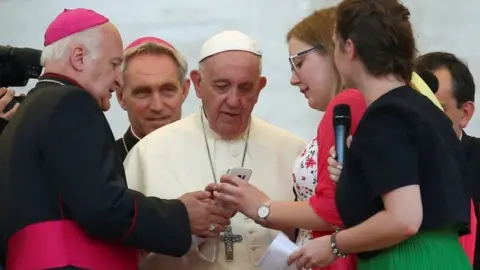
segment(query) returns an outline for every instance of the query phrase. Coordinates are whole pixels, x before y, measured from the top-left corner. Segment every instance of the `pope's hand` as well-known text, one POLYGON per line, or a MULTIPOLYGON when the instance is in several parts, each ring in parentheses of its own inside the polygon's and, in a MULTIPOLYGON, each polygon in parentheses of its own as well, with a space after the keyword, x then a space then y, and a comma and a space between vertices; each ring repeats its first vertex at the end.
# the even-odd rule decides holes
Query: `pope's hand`
POLYGON ((229 175, 223 175, 219 184, 211 184, 207 186, 206 190, 211 192, 214 194, 215 200, 219 200, 227 207, 241 212, 248 217, 255 220, 258 219, 257 213, 260 206, 269 201, 269 197, 263 192, 246 181, 235 176, 229 175))
MULTIPOLYGON (((329 151, 330 156, 329 156, 327 160, 328 166, 328 171, 330 175, 331 180, 336 183, 338 183, 343 166, 335 159, 336 157, 336 150, 334 145, 329 151)), ((346 143, 349 148, 352 140, 352 138, 350 135, 347 139, 346 143)))
POLYGON ((217 205, 215 205, 211 199, 211 192, 198 191, 196 192, 186 193, 179 198, 184 204, 187 210, 189 218, 191 231, 193 235, 196 235, 200 237, 216 237, 219 233, 224 231, 226 226, 230 224, 229 218, 230 212, 217 205))

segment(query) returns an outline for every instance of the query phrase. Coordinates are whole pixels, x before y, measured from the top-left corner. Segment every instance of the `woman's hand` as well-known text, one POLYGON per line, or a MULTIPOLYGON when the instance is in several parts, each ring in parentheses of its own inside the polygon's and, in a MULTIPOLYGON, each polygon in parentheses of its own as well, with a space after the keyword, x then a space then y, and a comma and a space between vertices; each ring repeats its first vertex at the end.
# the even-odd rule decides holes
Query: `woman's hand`
POLYGON ((319 238, 313 239, 309 241, 302 247, 298 250, 291 254, 288 259, 288 265, 295 263, 298 270, 324 267, 334 262, 337 258, 334 254, 331 247, 330 238, 332 236, 323 236, 319 238))
POLYGON ((246 181, 231 175, 223 175, 220 180, 220 184, 211 184, 207 186, 206 190, 211 192, 214 194, 215 200, 221 201, 225 206, 234 210, 242 212, 243 214, 252 219, 257 220, 258 218, 257 214, 258 208, 269 200, 268 196, 257 188, 246 181))
MULTIPOLYGON (((343 166, 335 159, 336 157, 336 153, 335 146, 331 146, 333 147, 329 150, 330 158, 329 156, 327 160, 328 166, 328 171, 330 175, 331 180, 335 183, 339 183, 338 182, 343 166)), ((347 142, 347 147, 351 147, 350 146, 352 139, 352 135, 347 138, 346 144, 347 142)))

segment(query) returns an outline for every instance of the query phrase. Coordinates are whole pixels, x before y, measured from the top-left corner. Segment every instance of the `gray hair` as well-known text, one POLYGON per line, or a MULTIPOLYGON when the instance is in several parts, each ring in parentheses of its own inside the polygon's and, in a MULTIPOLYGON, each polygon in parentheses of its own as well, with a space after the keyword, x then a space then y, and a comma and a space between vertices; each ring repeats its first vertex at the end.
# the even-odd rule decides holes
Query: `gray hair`
POLYGON ((76 43, 81 44, 85 46, 88 52, 88 56, 93 59, 98 57, 99 50, 99 46, 101 39, 101 35, 99 26, 97 26, 72 35, 68 36, 57 41, 45 47, 42 52, 41 57, 41 65, 45 68, 46 63, 50 61, 55 61, 67 56, 71 46, 76 43))

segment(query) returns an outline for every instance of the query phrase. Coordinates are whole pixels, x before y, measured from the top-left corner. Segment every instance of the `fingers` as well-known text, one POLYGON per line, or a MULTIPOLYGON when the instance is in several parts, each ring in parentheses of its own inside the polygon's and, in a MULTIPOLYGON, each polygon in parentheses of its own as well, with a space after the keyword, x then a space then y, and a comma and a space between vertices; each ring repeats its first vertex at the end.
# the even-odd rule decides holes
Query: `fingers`
POLYGON ((16 112, 19 107, 20 104, 18 103, 16 103, 13 108, 3 115, 3 118, 10 120, 12 117, 16 112))
POLYGON ((227 226, 231 224, 230 219, 222 216, 215 215, 211 215, 210 218, 210 222, 211 224, 215 224, 223 226, 227 226))
POLYGON ((240 195, 241 191, 240 190, 237 186, 234 186, 226 183, 222 183, 217 185, 217 191, 215 194, 215 198, 218 198, 218 195, 221 193, 234 196, 235 197, 239 195, 240 195))
POLYGON ((329 151, 330 156, 335 159, 336 157, 336 151, 335 146, 332 146, 329 151))
POLYGON ((329 166, 328 167, 336 168, 339 169, 343 169, 341 168, 342 166, 337 160, 332 157, 328 157, 327 162, 329 166))
POLYGON ((296 265, 298 270, 303 270, 308 262, 309 262, 309 258, 307 256, 303 256, 301 257, 296 261, 296 265))
MULTIPOLYGON (((224 232, 226 230, 226 226, 222 225, 216 224, 212 222, 211 225, 214 225, 214 229, 212 230, 209 228, 201 233, 201 234, 197 236, 208 238, 218 237, 220 233, 224 232)), ((209 226, 210 228, 210 225, 209 226)))
MULTIPOLYGON (((224 202, 225 204, 235 206, 237 205, 237 201, 235 197, 231 195, 223 193, 216 193, 215 197, 219 200, 224 202)), ((232 207, 235 208, 236 210, 236 207, 232 207)))
POLYGON ((217 192, 217 185, 214 183, 210 183, 212 184, 207 185, 205 189, 205 191, 212 193, 213 194, 216 190, 217 192))
POLYGON ((229 184, 234 186, 238 186, 245 182, 245 181, 235 176, 231 175, 223 175, 220 180, 221 183, 224 183, 229 184))
POLYGON ((302 256, 302 250, 300 249, 294 252, 289 256, 287 261, 288 265, 291 265, 293 263, 302 256))
POLYGON ((207 204, 213 204, 216 202, 211 198, 206 199, 203 200, 201 201, 207 204))
POLYGON ((199 200, 211 199, 210 198, 212 193, 207 191, 197 191, 189 193, 189 194, 199 200))
POLYGON ((310 261, 306 261, 308 262, 303 266, 303 269, 311 269, 315 267, 315 266, 314 262, 310 261))
POLYGON ((351 135, 347 137, 346 143, 348 148, 350 147, 352 140, 352 136, 351 135))
POLYGON ((216 225, 211 237, 214 237, 223 232, 226 230, 226 226, 229 226, 227 225, 220 225, 218 224, 216 225))
POLYGON ((221 205, 210 204, 208 207, 208 209, 212 215, 221 217, 225 219, 229 219, 231 214, 231 209, 227 209, 226 207, 219 206, 221 205))
POLYGON ((333 158, 331 157, 330 156, 327 160, 328 165, 327 169, 330 175, 330 177, 334 182, 338 182, 341 172, 343 168, 341 164, 333 158))
POLYGON ((3 90, 0 93, 1 98, 0 99, 0 113, 3 112, 3 111, 12 100, 14 96, 14 91, 3 88, 0 88, 3 90))
POLYGON ((0 97, 1 97, 6 93, 8 89, 6 88, 0 88, 0 97))

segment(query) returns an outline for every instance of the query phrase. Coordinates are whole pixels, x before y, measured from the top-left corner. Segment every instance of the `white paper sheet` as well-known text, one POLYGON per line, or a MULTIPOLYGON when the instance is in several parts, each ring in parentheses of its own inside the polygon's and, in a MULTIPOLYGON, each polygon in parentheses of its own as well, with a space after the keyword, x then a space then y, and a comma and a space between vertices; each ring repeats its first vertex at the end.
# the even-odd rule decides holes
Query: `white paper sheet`
POLYGON ((290 266, 287 265, 287 260, 290 254, 294 252, 298 248, 284 233, 279 233, 273 241, 262 257, 259 261, 257 265, 263 270, 295 270, 294 265, 290 266))

